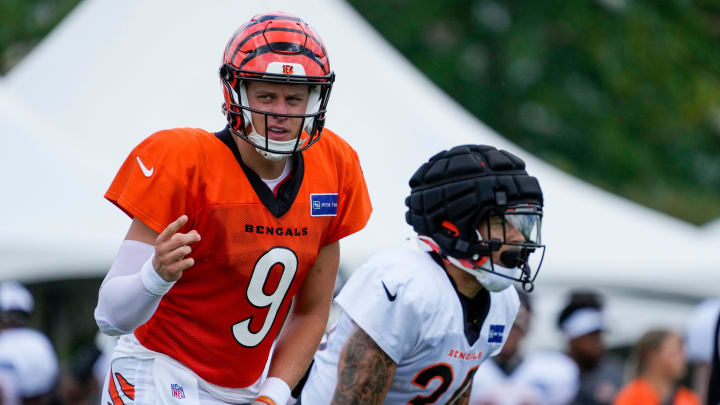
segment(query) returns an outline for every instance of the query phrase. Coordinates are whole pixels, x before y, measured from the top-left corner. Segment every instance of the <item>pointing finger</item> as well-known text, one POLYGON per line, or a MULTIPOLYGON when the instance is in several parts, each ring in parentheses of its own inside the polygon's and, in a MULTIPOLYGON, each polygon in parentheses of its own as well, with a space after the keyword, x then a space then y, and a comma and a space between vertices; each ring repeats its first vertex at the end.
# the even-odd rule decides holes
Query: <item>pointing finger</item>
POLYGON ((174 235, 177 231, 181 229, 183 225, 188 221, 188 217, 184 214, 176 220, 170 224, 160 233, 156 239, 156 243, 164 242, 174 235))

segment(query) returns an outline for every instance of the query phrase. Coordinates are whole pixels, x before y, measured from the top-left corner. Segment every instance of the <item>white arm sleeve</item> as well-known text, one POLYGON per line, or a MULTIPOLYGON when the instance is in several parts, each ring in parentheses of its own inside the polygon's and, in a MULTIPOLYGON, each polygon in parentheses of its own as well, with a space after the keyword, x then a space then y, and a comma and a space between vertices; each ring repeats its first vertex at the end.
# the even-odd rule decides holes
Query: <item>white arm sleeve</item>
POLYGON ((163 295, 173 286, 175 282, 168 282, 162 279, 155 271, 152 264, 154 246, 139 241, 125 240, 121 245, 115 260, 104 280, 100 288, 98 303, 94 313, 97 324, 102 332, 109 335, 118 335, 130 333, 149 319, 157 308, 163 295))

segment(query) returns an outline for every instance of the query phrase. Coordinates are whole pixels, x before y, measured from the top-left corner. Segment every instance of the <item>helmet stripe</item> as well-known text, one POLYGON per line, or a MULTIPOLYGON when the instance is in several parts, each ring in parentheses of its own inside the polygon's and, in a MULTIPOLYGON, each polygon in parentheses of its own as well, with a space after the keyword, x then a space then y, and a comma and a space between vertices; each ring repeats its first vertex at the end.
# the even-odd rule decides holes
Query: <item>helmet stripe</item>
POLYGON ((260 27, 254 32, 250 34, 247 34, 248 29, 247 26, 249 24, 245 24, 235 31, 235 32, 230 40, 227 44, 224 52, 222 57, 226 58, 231 49, 235 49, 236 54, 240 47, 236 43, 236 41, 244 43, 244 38, 239 36, 244 35, 252 36, 257 32, 262 32, 262 28, 261 30, 260 27))
MULTIPOLYGON (((252 52, 240 62, 237 69, 242 69, 242 67, 256 57, 264 54, 274 52, 269 45, 272 45, 276 49, 285 47, 289 50, 293 46, 297 45, 296 43, 280 42, 273 42, 273 43, 259 47, 252 52)), ((324 73, 328 73, 323 63, 317 57, 314 52, 311 51, 303 46, 299 46, 299 52, 293 54, 304 55, 319 65, 324 73)))
POLYGON ((305 23, 303 19, 298 17, 287 16, 275 15, 265 15, 261 17, 254 21, 250 21, 248 25, 247 24, 248 27, 257 24, 270 20, 285 20, 305 23))
POLYGON ((235 46, 235 50, 230 60, 234 61, 238 53, 241 49, 244 44, 251 39, 266 32, 276 31, 291 32, 302 34, 306 34, 308 38, 312 39, 319 47, 325 54, 326 52, 324 46, 314 37, 300 30, 295 29, 278 27, 274 28, 271 27, 264 30, 259 30, 250 34, 244 38, 235 46))

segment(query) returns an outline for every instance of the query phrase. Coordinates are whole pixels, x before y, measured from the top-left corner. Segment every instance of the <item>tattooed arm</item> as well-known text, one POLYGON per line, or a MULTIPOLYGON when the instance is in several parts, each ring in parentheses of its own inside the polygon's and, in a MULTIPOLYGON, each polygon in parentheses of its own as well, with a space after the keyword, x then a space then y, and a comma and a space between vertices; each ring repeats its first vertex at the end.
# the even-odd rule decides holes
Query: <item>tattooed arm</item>
POLYGON ((337 384, 331 405, 377 405, 382 404, 388 391, 397 366, 379 346, 361 328, 356 325, 344 345, 339 359, 337 384))

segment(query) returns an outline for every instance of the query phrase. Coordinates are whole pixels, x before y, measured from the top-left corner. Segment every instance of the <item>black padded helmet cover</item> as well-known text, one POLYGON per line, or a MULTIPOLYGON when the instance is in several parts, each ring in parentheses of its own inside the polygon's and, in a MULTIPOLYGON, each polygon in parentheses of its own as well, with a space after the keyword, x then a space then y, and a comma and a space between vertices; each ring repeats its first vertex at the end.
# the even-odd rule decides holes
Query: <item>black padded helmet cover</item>
POLYGON ((437 243, 444 254, 458 258, 468 258, 474 255, 487 256, 491 250, 489 246, 478 243, 476 230, 482 219, 489 215, 502 215, 509 206, 528 204, 541 208, 543 204, 543 195, 537 179, 527 174, 524 161, 509 152, 485 145, 462 145, 439 153, 432 157, 417 170, 410 180, 411 194, 406 199, 406 221, 419 234, 429 236, 437 243), (443 221, 448 221, 456 227, 459 235, 451 235, 442 225, 443 221))

